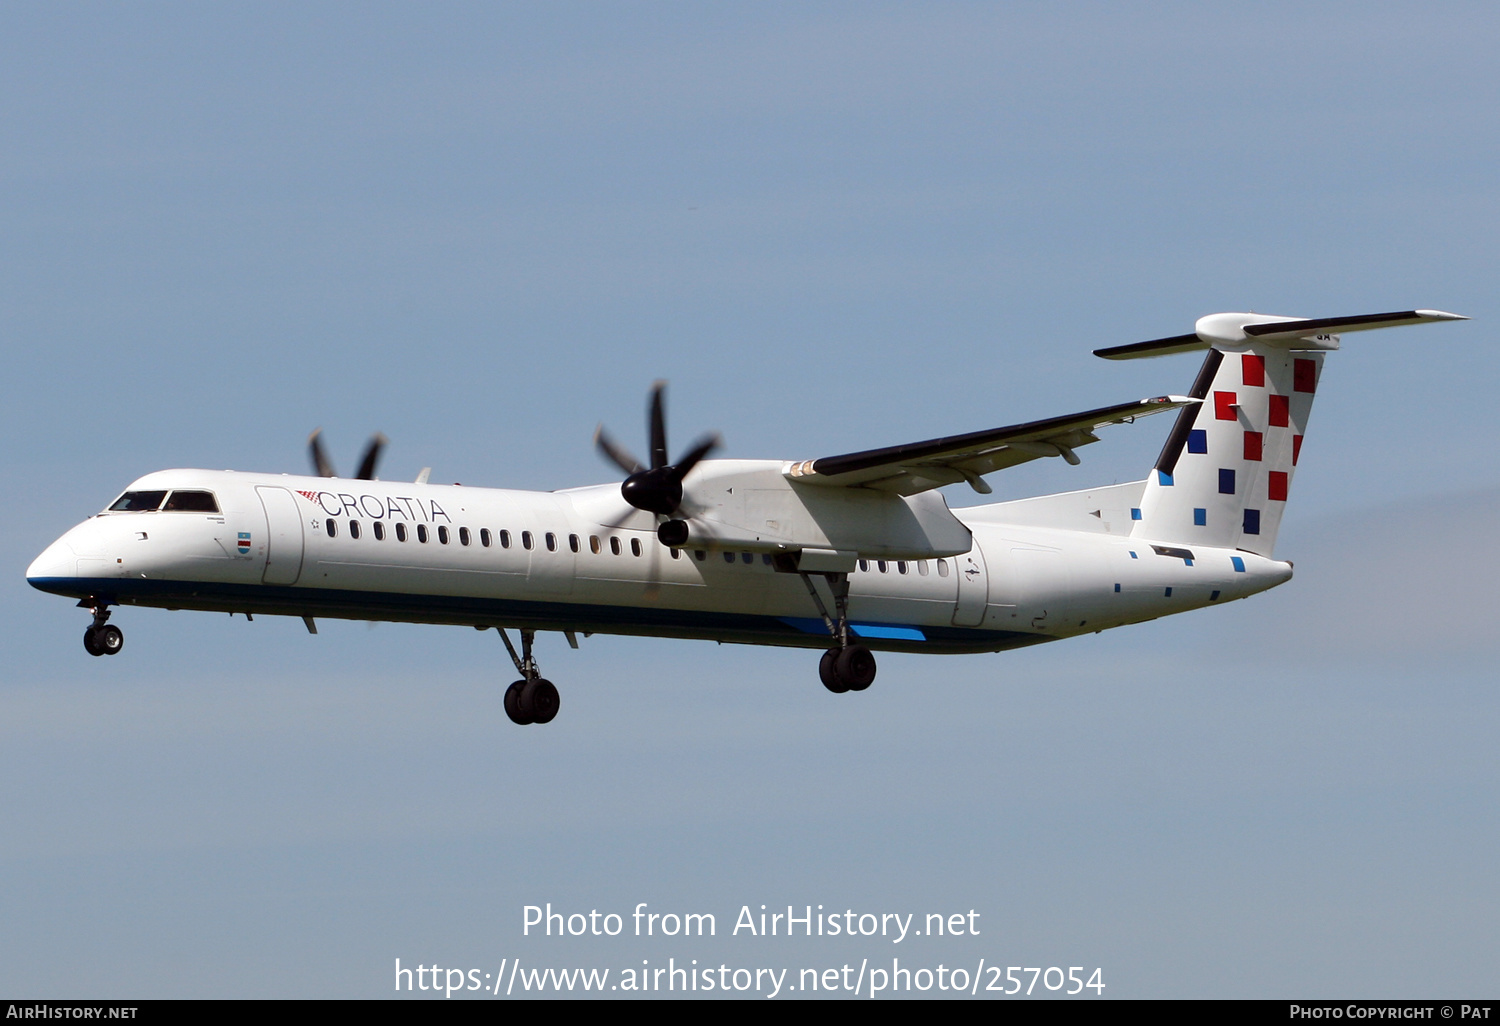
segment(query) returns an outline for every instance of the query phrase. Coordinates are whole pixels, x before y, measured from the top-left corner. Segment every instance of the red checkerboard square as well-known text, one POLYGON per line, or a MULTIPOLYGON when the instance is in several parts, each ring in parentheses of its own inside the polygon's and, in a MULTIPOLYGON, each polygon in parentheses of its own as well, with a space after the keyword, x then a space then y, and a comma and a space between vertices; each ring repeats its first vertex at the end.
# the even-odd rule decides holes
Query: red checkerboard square
POLYGON ((1289 427, 1289 397, 1285 395, 1273 394, 1269 398, 1269 426, 1276 427, 1289 427))
POLYGON ((1268 476, 1268 499, 1275 501, 1286 501, 1287 497, 1289 480, 1287 472, 1279 471, 1271 471, 1268 476))
POLYGON ((1298 392, 1314 393, 1316 384, 1316 362, 1309 359, 1295 359, 1294 364, 1294 390, 1298 392))

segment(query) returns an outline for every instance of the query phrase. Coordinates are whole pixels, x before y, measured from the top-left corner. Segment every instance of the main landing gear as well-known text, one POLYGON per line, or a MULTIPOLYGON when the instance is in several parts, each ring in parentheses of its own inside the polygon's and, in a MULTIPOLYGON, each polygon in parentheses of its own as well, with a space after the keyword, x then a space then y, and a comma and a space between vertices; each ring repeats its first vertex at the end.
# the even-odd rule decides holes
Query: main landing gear
POLYGON ((850 644, 847 603, 849 586, 847 573, 823 573, 834 599, 836 618, 830 615, 809 574, 799 573, 838 647, 829 648, 822 656, 819 667, 820 680, 828 690, 835 693, 866 690, 874 681, 877 669, 874 654, 863 645, 850 644))
POLYGON ((83 640, 85 649, 91 656, 115 655, 122 649, 124 642, 123 632, 117 627, 107 623, 110 615, 108 605, 96 599, 90 598, 80 602, 79 606, 91 609, 94 619, 90 627, 86 629, 83 640))
POLYGON ((877 670, 874 656, 868 648, 858 644, 827 650, 822 657, 819 667, 820 680, 829 691, 836 693, 866 690, 873 682, 877 670))
POLYGON ((518 655, 505 629, 497 627, 497 631, 522 678, 511 684, 505 692, 504 701, 505 710, 510 719, 518 725, 543 724, 551 721, 557 713, 560 705, 560 697, 557 689, 551 682, 541 677, 532 650, 535 631, 521 629, 522 653, 518 655))

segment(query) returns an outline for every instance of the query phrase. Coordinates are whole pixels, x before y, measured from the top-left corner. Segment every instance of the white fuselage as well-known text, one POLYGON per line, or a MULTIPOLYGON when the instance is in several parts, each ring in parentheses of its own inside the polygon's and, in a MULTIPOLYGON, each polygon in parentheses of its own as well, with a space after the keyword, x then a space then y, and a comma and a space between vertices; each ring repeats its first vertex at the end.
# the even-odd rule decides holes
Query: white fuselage
MULTIPOLYGON (((663 636, 823 648, 830 644, 828 631, 802 577, 777 564, 770 553, 727 548, 668 549, 657 540, 655 517, 623 505, 617 484, 548 493, 454 486, 174 469, 145 476, 131 489, 204 489, 216 495, 219 512, 105 512, 72 528, 37 558, 26 576, 39 589, 102 603, 221 611, 663 636)), ((1290 579, 1291 565, 1246 552, 1194 546, 1191 560, 1102 523, 1090 531, 1004 520, 1003 505, 953 511, 973 537, 968 552, 923 559, 863 558, 849 578, 849 620, 861 642, 874 649, 944 652, 993 651, 1095 631, 1248 596, 1290 579)))

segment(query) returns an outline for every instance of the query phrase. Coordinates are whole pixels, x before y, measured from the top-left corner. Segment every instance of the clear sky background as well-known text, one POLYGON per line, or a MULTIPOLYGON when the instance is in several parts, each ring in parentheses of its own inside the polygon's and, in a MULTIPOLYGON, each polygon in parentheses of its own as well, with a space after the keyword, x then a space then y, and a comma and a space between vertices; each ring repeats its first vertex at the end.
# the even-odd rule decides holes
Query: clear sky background
MULTIPOLYGON (((1497 193, 1500 21, 1489 4, 550 4, 9 5, 0 10, 0 472, 12 487, 0 540, 4 675, 0 696, 0 993, 12 996, 383 996, 401 964, 632 967, 644 960, 793 968, 870 964, 1101 966, 1108 997, 1492 995, 1500 924, 1495 458, 1497 193), (101 661, 81 649, 87 615, 24 584, 34 554, 144 472, 182 466, 301 472, 314 426, 345 473, 376 429, 393 439, 381 476, 551 489, 612 479, 589 442, 600 419, 639 452, 649 382, 668 377, 673 450, 715 428, 733 457, 807 458, 1064 413, 1188 387, 1195 358, 1105 363, 1091 349, 1188 331, 1202 313, 1240 309, 1312 317, 1416 307, 1456 310, 1472 322, 1352 336, 1328 362, 1277 554, 1298 564, 1293 583, 1247 602, 1004 656, 885 656, 865 695, 826 694, 812 653, 643 639, 540 640, 542 668, 562 689, 561 715, 548 728, 514 728, 500 706, 513 671, 494 635, 450 628, 327 622, 310 638, 299 621, 124 610, 125 652, 101 661), (978 910, 980 937, 890 941, 726 937, 741 905, 914 913, 978 910), (719 917, 713 941, 522 938, 521 906, 548 902, 565 911, 696 911, 719 917)), ((1169 425, 1155 417, 1111 432, 1074 468, 1046 460, 992 478, 1001 498, 1142 478, 1169 425)))

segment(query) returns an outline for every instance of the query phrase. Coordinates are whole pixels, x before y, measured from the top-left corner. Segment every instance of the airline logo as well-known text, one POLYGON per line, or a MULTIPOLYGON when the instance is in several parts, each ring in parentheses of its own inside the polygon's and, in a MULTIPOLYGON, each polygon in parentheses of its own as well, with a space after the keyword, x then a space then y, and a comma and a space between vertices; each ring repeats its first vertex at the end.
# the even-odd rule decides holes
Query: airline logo
POLYGON ((239 554, 249 554, 251 547, 251 534, 248 532, 238 532, 237 546, 239 554))
POLYGON ((435 522, 440 518, 451 523, 451 519, 435 499, 364 494, 357 497, 351 494, 299 489, 295 492, 330 516, 366 517, 375 520, 386 519, 419 522, 435 522))

